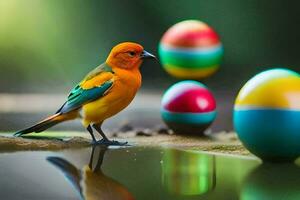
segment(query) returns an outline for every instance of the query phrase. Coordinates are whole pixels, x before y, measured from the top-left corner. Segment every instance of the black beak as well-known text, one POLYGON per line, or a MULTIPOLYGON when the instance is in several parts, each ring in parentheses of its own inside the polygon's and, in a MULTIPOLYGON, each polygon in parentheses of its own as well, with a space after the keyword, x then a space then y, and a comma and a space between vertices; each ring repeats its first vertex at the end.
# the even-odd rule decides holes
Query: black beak
POLYGON ((143 51, 140 57, 143 59, 154 59, 152 58, 156 59, 156 57, 152 54, 144 50, 143 51))

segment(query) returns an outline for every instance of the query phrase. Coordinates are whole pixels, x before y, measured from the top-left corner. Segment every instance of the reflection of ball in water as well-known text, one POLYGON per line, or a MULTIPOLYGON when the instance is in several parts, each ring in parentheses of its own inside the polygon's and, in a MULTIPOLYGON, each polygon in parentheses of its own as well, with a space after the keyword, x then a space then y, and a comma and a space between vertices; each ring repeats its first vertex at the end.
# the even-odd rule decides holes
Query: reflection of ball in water
POLYGON ((163 119, 168 126, 176 133, 183 134, 202 134, 205 129, 213 122, 216 116, 216 102, 211 92, 204 85, 199 82, 195 81, 191 81, 182 81, 171 86, 165 93, 162 100, 161 110, 161 114, 163 119))
POLYGON ((243 182, 240 194, 240 200, 265 200, 269 199, 276 200, 293 200, 300 199, 299 185, 300 183, 300 167, 294 164, 289 163, 287 164, 282 164, 278 165, 270 164, 263 164, 258 167, 248 174, 243 182))
POLYGON ((200 154, 197 152, 188 151, 190 152, 174 149, 165 149, 163 154, 162 175, 162 183, 168 192, 175 195, 182 195, 189 196, 202 195, 211 191, 215 189, 216 181, 216 174, 215 159, 214 155, 206 154, 200 154))
POLYGON ((238 94, 235 104, 234 111, 234 127, 240 139, 243 143, 251 152, 264 160, 275 161, 280 161, 293 160, 299 156, 300 150, 300 76, 295 72, 285 69, 272 69, 260 73, 248 81, 238 94))
POLYGON ((218 36, 214 30, 206 24, 200 21, 194 20, 187 20, 176 24, 167 30, 167 31, 162 38, 159 45, 159 53, 162 64, 165 70, 170 74, 178 78, 193 79, 198 79, 205 78, 213 74, 219 67, 223 54, 223 48, 218 36))

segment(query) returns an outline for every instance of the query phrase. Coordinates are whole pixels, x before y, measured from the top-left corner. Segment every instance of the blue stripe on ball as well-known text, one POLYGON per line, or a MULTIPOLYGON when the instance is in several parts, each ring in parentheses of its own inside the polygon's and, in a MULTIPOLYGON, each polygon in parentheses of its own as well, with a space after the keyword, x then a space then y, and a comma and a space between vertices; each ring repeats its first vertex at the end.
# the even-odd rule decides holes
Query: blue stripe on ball
POLYGON ((162 118, 166 121, 178 123, 183 123, 199 125, 204 124, 208 124, 212 122, 215 119, 217 112, 215 111, 203 113, 181 113, 171 112, 164 109, 162 109, 161 112, 162 118))
POLYGON ((243 143, 252 153, 257 155, 264 159, 264 158, 281 157, 291 157, 291 158, 299 156, 300 150, 300 111, 296 110, 268 109, 240 110, 234 109, 234 123, 235 129, 240 139, 243 143))

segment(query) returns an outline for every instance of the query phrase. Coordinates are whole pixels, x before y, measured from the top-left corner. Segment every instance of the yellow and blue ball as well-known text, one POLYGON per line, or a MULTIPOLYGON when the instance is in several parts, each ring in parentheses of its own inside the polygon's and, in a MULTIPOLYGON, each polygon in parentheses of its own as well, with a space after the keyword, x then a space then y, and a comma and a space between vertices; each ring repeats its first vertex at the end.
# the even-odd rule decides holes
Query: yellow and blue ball
POLYGON ((217 33, 209 26, 203 22, 196 20, 186 20, 174 25, 166 31, 161 40, 159 46, 159 53, 161 62, 164 68, 169 74, 178 78, 187 79, 201 79, 210 76, 216 72, 219 67, 223 54, 223 47, 217 33))
POLYGON ((286 69, 271 69, 258 74, 248 81, 240 91, 236 99, 234 109, 234 127, 241 141, 249 151, 267 161, 290 161, 296 159, 300 154, 300 75, 293 71, 286 69))
POLYGON ((177 83, 170 87, 165 93, 162 99, 161 108, 161 115, 164 121, 175 133, 182 134, 198 135, 202 135, 204 130, 213 122, 216 116, 216 103, 215 99, 213 95, 206 86, 201 83, 196 81, 186 80, 177 83))

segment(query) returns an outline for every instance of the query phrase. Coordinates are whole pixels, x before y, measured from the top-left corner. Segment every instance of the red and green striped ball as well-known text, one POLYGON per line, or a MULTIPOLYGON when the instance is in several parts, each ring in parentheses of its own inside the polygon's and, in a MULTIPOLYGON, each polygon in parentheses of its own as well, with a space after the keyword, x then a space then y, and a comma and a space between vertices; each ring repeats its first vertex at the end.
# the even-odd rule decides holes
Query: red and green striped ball
POLYGON ((161 106, 161 115, 163 120, 167 125, 170 128, 177 134, 196 135, 202 135, 204 131, 209 127, 214 120, 216 116, 216 102, 214 97, 207 87, 198 81, 186 80, 187 81, 182 81, 175 84, 168 89, 163 96, 161 106))
POLYGON ((178 23, 169 28, 163 36, 159 45, 159 54, 161 62, 165 70, 171 75, 178 78, 187 79, 202 79, 210 76, 216 72, 219 66, 223 56, 223 47, 217 34, 213 29, 203 22, 196 20, 187 20, 178 23))

